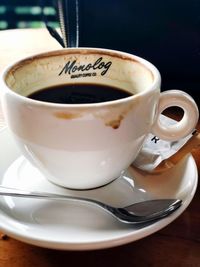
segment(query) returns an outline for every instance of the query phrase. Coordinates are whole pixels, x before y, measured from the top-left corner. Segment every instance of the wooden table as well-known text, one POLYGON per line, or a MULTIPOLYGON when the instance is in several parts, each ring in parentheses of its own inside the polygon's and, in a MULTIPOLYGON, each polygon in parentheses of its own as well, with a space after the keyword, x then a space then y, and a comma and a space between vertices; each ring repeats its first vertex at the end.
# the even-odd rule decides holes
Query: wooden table
MULTIPOLYGON (((160 231, 150 236, 138 241, 118 247, 109 249, 95 251, 81 252, 59 251, 41 248, 23 243, 8 237, 4 237, 2 232, 0 242, 0 267, 34 267, 39 266, 43 267, 58 266, 86 266, 88 267, 117 266, 164 267, 172 266, 189 267, 200 267, 200 194, 200 187, 199 187, 191 204, 179 218, 168 226, 160 231)), ((5 66, 11 62, 22 57, 47 50, 51 50, 60 48, 59 44, 51 37, 45 29, 35 30, 33 29, 29 30, 12 30, 0 32, 0 70, 5 66)), ((193 154, 199 170, 200 170, 200 153, 197 149, 193 154)), ((0 128, 4 123, 2 113, 0 112, 0 128)), ((200 131, 200 122, 198 128, 200 131)))

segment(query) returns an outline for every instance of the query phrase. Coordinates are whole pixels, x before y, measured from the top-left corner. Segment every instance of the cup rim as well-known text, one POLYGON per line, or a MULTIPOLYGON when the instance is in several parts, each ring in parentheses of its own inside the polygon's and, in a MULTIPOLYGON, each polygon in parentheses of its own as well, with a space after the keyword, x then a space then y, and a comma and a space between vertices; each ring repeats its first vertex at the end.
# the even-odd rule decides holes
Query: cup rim
POLYGON ((1 77, 1 81, 3 84, 3 90, 5 90, 20 100, 34 105, 59 108, 67 107, 74 108, 78 108, 85 107, 83 108, 98 107, 102 107, 110 105, 114 105, 126 103, 126 102, 141 96, 145 95, 150 92, 155 90, 161 83, 161 76, 159 71, 152 63, 147 60, 143 58, 130 53, 124 52, 117 50, 103 48, 81 47, 75 48, 65 48, 54 50, 47 51, 39 53, 36 53, 30 56, 24 57, 20 59, 9 64, 2 72, 1 77), (84 53, 89 52, 94 54, 98 54, 114 56, 120 57, 124 59, 136 61, 141 64, 150 71, 154 78, 152 84, 146 89, 134 95, 130 96, 120 99, 95 103, 68 104, 47 102, 33 99, 27 97, 19 94, 14 91, 8 86, 6 82, 6 78, 10 71, 15 67, 28 61, 36 59, 44 58, 48 56, 52 56, 61 55, 62 51, 64 55, 68 54, 65 52, 68 51, 72 54, 77 52, 84 53))

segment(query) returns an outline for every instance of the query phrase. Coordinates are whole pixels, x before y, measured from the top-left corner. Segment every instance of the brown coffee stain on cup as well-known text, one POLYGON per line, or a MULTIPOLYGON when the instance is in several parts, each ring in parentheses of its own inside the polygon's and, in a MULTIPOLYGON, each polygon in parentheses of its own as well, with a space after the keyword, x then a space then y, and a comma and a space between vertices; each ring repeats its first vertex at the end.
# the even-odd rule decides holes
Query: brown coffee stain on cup
POLYGON ((129 112, 133 109, 133 106, 137 105, 139 99, 136 100, 138 101, 130 102, 129 104, 125 103, 125 104, 114 106, 114 105, 110 107, 104 112, 97 112, 95 115, 96 118, 101 119, 104 121, 105 126, 111 127, 111 128, 115 129, 115 130, 119 128, 122 122, 126 117, 129 112))
POLYGON ((58 111, 53 114, 56 118, 64 120, 71 120, 91 115, 96 119, 102 121, 106 127, 110 127, 116 130, 120 127, 122 122, 126 117, 129 112, 139 103, 139 98, 137 98, 137 101, 131 102, 128 105, 127 103, 119 105, 120 104, 114 105, 110 105, 107 107, 95 107, 92 111, 92 109, 88 107, 82 108, 78 111, 73 113, 64 111, 58 111))
POLYGON ((112 120, 108 122, 105 122, 105 125, 108 126, 112 127, 114 129, 118 129, 120 126, 121 122, 124 118, 124 116, 122 115, 118 115, 120 116, 116 119, 112 120))
POLYGON ((73 119, 78 118, 82 116, 80 113, 76 113, 62 112, 58 112, 54 113, 55 117, 59 118, 60 119, 70 120, 73 119))

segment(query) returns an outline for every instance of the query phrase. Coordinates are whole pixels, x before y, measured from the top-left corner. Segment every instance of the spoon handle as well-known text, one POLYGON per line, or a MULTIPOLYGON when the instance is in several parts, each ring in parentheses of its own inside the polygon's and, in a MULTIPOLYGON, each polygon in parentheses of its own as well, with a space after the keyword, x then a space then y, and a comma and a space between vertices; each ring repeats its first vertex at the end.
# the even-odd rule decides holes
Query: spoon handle
POLYGON ((105 208, 109 210, 111 208, 110 206, 103 203, 94 199, 91 199, 83 197, 66 195, 52 193, 44 192, 39 192, 24 190, 0 186, 0 196, 8 196, 15 197, 28 198, 43 199, 47 199, 63 201, 69 200, 76 201, 82 201, 87 202, 98 205, 99 206, 105 209, 105 208))
POLYGON ((34 198, 43 199, 68 200, 66 199, 72 200, 89 201, 91 200, 83 197, 82 197, 66 195, 52 193, 44 192, 40 192, 24 190, 0 186, 0 195, 5 196, 19 197, 26 198, 34 198))

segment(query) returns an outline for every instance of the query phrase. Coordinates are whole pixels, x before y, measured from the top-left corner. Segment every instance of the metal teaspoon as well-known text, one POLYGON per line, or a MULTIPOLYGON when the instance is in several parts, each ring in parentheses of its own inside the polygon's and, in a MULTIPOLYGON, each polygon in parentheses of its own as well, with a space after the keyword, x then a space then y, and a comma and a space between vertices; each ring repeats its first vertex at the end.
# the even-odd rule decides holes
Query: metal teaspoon
POLYGON ((25 198, 48 199, 63 201, 71 200, 72 201, 81 201, 93 204, 98 206, 102 208, 113 216, 120 221, 124 223, 133 224, 142 224, 157 220, 165 217, 169 215, 181 206, 182 201, 178 199, 161 199, 149 200, 136 203, 123 207, 124 208, 118 207, 114 207, 104 203, 97 200, 92 199, 83 197, 73 196, 64 195, 44 192, 34 192, 0 186, 0 195, 3 196, 20 197, 25 198))

